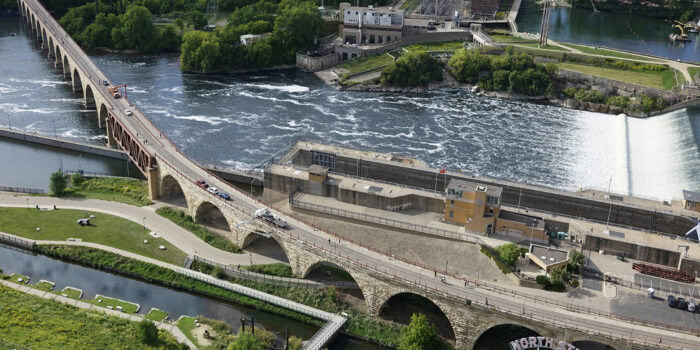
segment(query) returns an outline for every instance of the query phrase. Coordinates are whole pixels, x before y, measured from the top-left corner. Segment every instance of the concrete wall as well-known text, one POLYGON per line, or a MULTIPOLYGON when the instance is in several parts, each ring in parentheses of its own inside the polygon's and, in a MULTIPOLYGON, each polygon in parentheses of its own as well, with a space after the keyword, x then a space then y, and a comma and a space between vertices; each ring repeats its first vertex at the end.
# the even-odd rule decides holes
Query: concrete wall
POLYGON ((604 250, 606 254, 615 255, 619 253, 623 253, 628 258, 671 267, 675 268, 679 267, 680 253, 661 249, 637 245, 633 243, 624 242, 600 237, 587 235, 584 240, 583 249, 597 251, 604 250))
POLYGON ((338 64, 339 60, 339 56, 335 52, 316 57, 303 54, 297 52, 296 59, 296 67, 304 71, 310 72, 314 72, 326 69, 334 66, 338 64))
POLYGON ((681 260, 679 268, 682 271, 688 272, 692 275, 694 275, 696 271, 700 277, 700 261, 698 260, 690 259, 686 257, 685 257, 681 260))
POLYGON ((38 144, 64 149, 76 151, 83 153, 87 153, 101 156, 123 160, 129 159, 128 157, 122 150, 105 147, 91 145, 39 135, 29 133, 21 131, 0 128, 0 137, 3 137, 38 144))
MULTIPOLYGON (((444 191, 446 184, 453 178, 465 180, 487 185, 495 185, 503 188, 502 203, 507 205, 524 207, 602 222, 607 222, 610 207, 610 222, 614 224, 628 226, 646 230, 655 230, 676 235, 683 235, 692 228, 693 223, 685 217, 626 206, 624 202, 610 206, 609 202, 602 200, 598 201, 591 198, 582 198, 573 194, 545 188, 540 189, 530 186, 498 181, 493 179, 473 178, 453 172, 446 174, 438 174, 437 169, 415 168, 398 163, 388 163, 363 159, 350 158, 338 155, 336 159, 336 172, 359 176, 387 182, 396 183, 432 190, 444 191)), ((299 150, 292 158, 292 163, 304 166, 309 166, 311 161, 311 152, 304 150, 299 150)))

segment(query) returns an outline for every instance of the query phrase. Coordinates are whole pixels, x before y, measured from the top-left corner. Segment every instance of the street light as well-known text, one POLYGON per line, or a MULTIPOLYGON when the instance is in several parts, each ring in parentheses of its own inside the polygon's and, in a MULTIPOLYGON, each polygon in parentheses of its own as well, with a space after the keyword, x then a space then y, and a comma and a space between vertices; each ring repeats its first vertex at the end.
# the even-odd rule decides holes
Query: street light
POLYGON ((533 223, 531 227, 531 234, 530 241, 530 245, 532 245, 532 243, 534 232, 534 227, 537 221, 536 219, 533 219, 533 223))
POLYGON ((445 273, 447 276, 447 271, 448 259, 446 259, 445 264, 445 273))

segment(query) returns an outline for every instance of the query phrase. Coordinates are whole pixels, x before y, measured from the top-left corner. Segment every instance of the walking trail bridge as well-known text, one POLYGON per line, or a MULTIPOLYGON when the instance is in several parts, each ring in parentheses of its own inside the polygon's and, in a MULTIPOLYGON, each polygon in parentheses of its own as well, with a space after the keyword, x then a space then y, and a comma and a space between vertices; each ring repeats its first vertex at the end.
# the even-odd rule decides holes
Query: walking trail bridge
MULTIPOLYGON (((109 146, 122 148, 147 178, 151 199, 165 201, 176 200, 184 204, 196 222, 220 226, 230 232, 230 238, 242 247, 246 247, 263 233, 276 241, 285 253, 295 274, 303 278, 321 264, 331 263, 342 268, 352 276, 361 291, 368 313, 377 315, 396 298, 409 295, 435 307, 439 317, 446 321, 448 337, 454 338, 457 348, 471 349, 478 338, 490 329, 503 325, 517 325, 526 327, 543 336, 551 337, 571 343, 583 340, 592 340, 606 344, 618 350, 653 348, 698 349, 698 340, 689 329, 684 332, 625 318, 579 305, 577 300, 566 302, 543 298, 540 291, 511 290, 447 274, 444 280, 432 277, 438 273, 415 264, 395 259, 362 244, 344 240, 293 217, 283 216, 292 228, 282 231, 253 218, 254 211, 266 205, 215 176, 185 155, 136 107, 123 98, 113 98, 104 82, 111 86, 109 78, 98 68, 37 0, 18 0, 19 8, 42 48, 48 52, 48 57, 70 82, 75 93, 83 97, 86 107, 96 112, 99 126, 106 129, 109 146), (197 186, 195 181, 205 179, 209 184, 231 194, 232 200, 226 201, 197 186)), ((346 321, 343 316, 323 313, 308 307, 307 313, 329 321, 304 347, 310 349, 320 349, 334 337, 346 321)))

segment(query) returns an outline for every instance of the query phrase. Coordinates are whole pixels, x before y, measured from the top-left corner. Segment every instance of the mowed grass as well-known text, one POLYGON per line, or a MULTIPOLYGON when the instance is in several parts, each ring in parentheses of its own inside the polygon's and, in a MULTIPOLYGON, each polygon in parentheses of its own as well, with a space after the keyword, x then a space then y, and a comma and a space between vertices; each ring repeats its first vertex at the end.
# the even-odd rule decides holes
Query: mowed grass
POLYGON ((342 68, 348 70, 348 75, 353 75, 365 71, 382 67, 386 66, 390 64, 394 61, 392 57, 386 54, 381 54, 381 55, 366 57, 358 58, 345 62, 337 67, 342 68))
POLYGON ((177 326, 193 344, 198 345, 198 343, 196 339, 192 333, 192 331, 195 327, 195 318, 188 316, 182 316, 176 323, 177 326))
POLYGON ((265 264, 245 266, 241 268, 254 272, 273 276, 293 278, 294 276, 291 266, 281 263, 276 263, 272 264, 265 264))
POLYGON ((158 309, 152 308, 149 312, 145 317, 150 320, 158 322, 165 320, 169 315, 168 313, 158 309))
POLYGON ((40 290, 48 292, 54 291, 53 290, 55 286, 55 285, 46 281, 40 281, 40 282, 34 285, 33 287, 40 290))
POLYGON ((688 71, 692 79, 693 78, 695 78, 697 74, 698 75, 698 79, 700 79, 700 67, 688 67, 688 71))
POLYGON ((58 292, 57 293, 57 294, 62 295, 64 295, 69 298, 79 300, 77 299, 81 299, 83 293, 82 290, 75 288, 67 286, 62 291, 58 292))
POLYGON ((620 58, 648 61, 657 62, 661 61, 650 57, 611 50, 605 49, 595 48, 587 46, 572 44, 562 44, 563 45, 575 49, 587 54, 608 56, 620 58))
POLYGON ((501 43, 507 43, 516 46, 523 46, 536 49, 545 50, 568 51, 568 49, 559 46, 551 45, 546 45, 543 47, 539 47, 539 43, 537 40, 525 39, 509 35, 499 34, 490 34, 489 36, 495 41, 501 43))
POLYGON ((108 316, 100 312, 80 309, 72 306, 26 294, 0 285, 0 304, 2 308, 0 315, 0 331, 2 341, 33 349, 172 349, 177 348, 177 343, 169 333, 160 331, 157 343, 149 345, 142 343, 138 338, 138 330, 137 323, 112 316, 108 316))
MULTIPOLYGON (((557 63, 556 65, 560 68, 616 80, 655 88, 669 90, 676 86, 676 79, 674 75, 674 70, 670 69, 662 72, 637 72, 629 70, 620 70, 579 64, 565 63, 557 63)), ((679 71, 679 80, 684 81, 679 71)))
POLYGON ((11 274, 9 279, 7 279, 11 282, 21 284, 27 284, 30 278, 28 276, 16 273, 12 273, 14 274, 11 274), (21 282, 20 280, 21 278, 21 282))
POLYGON ((133 314, 137 313, 139 309, 138 305, 134 303, 127 302, 112 298, 99 295, 97 295, 94 300, 86 301, 94 305, 106 308, 110 307, 116 311, 118 306, 122 307, 122 311, 126 313, 133 314))
POLYGON ((78 238, 85 242, 89 242, 101 244, 177 265, 181 265, 185 258, 186 254, 162 238, 155 238, 149 235, 149 231, 139 224, 122 218, 103 213, 78 210, 62 209, 45 211, 33 209, 19 208, 0 208, 0 231, 36 240, 44 240, 65 241, 69 238, 78 238), (94 215, 90 226, 81 226, 76 223, 78 219, 89 217, 90 215, 94 215), (161 245, 166 246, 165 250, 157 249, 161 245), (144 240, 148 240, 148 244, 144 244, 144 240))
POLYGON ((448 51, 453 52, 459 49, 464 48, 464 43, 461 41, 451 41, 447 42, 443 42, 427 43, 410 45, 405 47, 405 49, 411 52, 441 51, 448 51))

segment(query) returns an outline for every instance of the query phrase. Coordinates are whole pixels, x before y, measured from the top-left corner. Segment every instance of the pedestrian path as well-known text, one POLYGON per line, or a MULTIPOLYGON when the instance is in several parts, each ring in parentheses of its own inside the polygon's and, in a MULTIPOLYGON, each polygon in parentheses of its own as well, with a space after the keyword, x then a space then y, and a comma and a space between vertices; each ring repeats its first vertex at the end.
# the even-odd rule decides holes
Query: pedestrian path
MULTIPOLYGON (((97 306, 93 304, 84 301, 68 298, 55 293, 47 292, 25 285, 15 283, 5 280, 0 280, 0 284, 18 291, 48 300, 51 300, 83 309, 102 312, 108 315, 126 319, 130 321, 139 322, 146 318, 140 315, 130 314, 97 306)), ((186 344, 191 349, 198 349, 175 324, 153 321, 159 329, 162 329, 172 334, 178 342, 186 344)))

